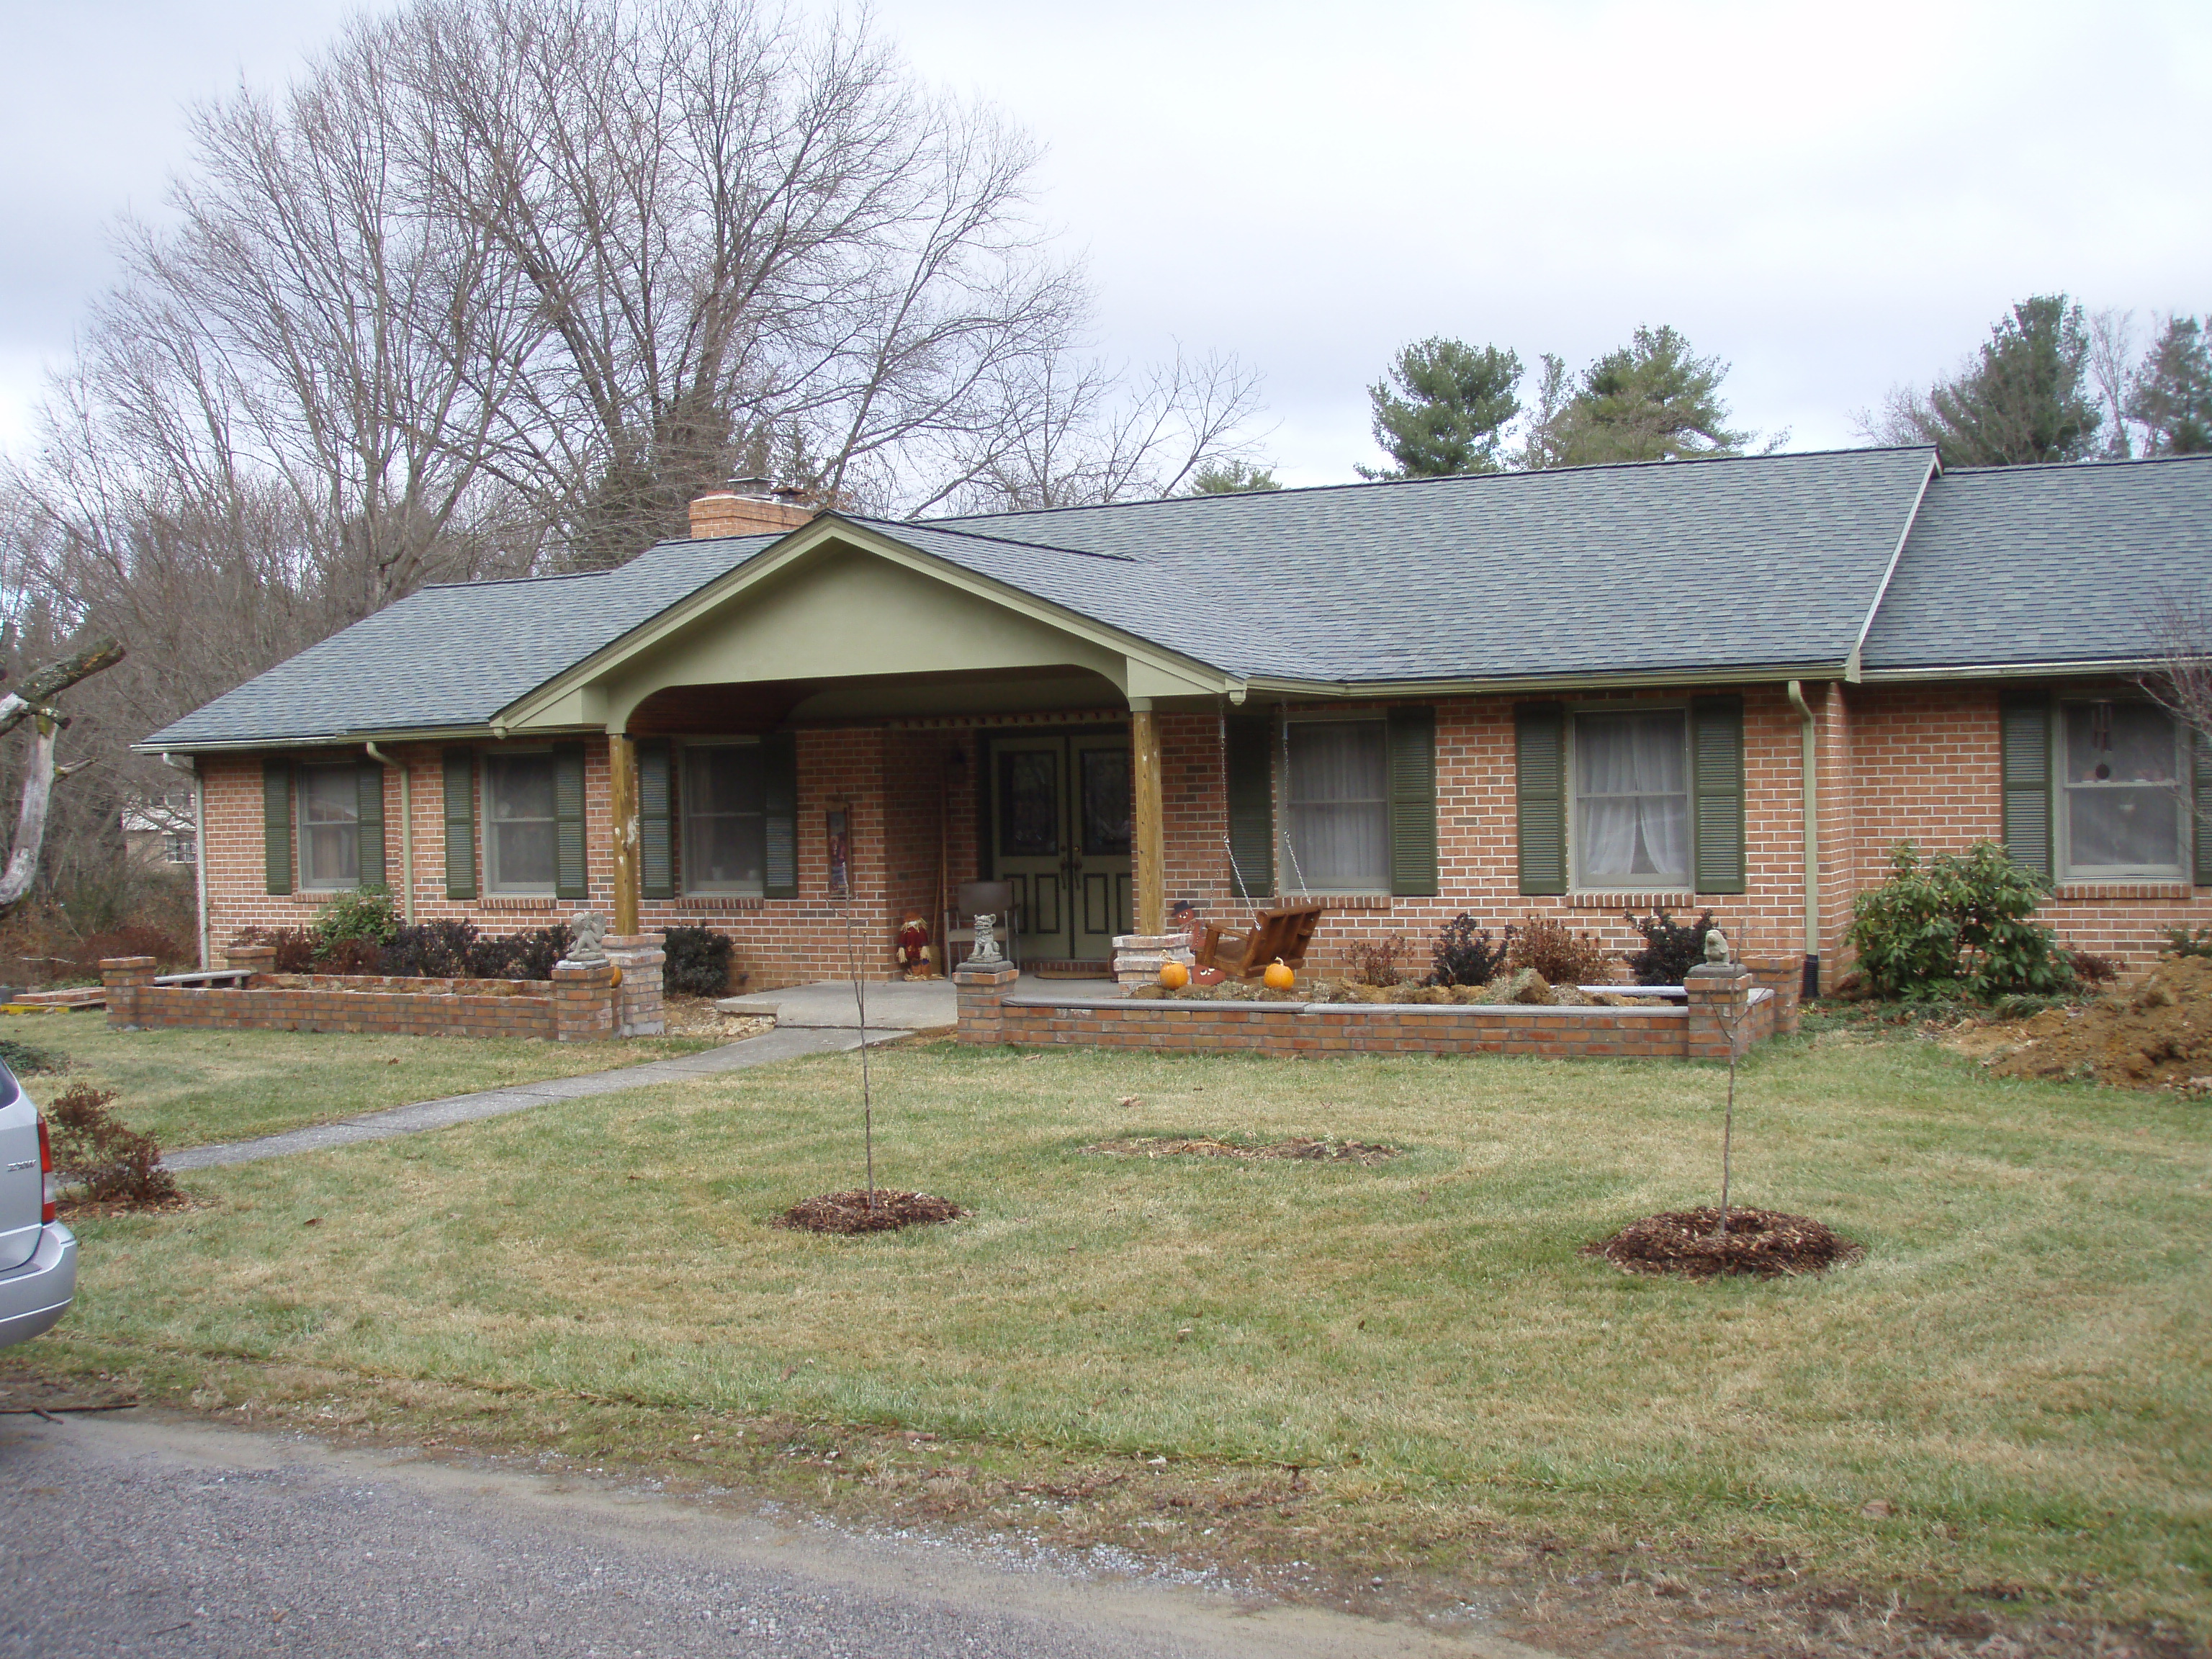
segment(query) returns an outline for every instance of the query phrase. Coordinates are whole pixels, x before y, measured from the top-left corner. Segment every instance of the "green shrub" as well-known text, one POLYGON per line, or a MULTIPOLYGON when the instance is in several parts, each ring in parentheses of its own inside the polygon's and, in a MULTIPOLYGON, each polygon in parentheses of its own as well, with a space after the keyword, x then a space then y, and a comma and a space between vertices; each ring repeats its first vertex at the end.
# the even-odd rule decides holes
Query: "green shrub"
POLYGON ((2071 966, 2051 930, 2029 920, 2050 889, 2044 877, 2010 859, 1998 844, 1984 840, 1963 854, 1942 854, 1924 860, 1911 842, 1899 843, 1892 852, 1893 876, 1881 886, 1858 895, 1846 941, 1857 954, 1859 971, 1877 997, 1923 999, 1967 995, 1985 1000, 2008 994, 2051 994, 2072 983, 2071 966))
POLYGON ((341 894, 321 908, 311 926, 319 957, 337 954, 340 945, 359 941, 380 946, 392 940, 402 924, 387 889, 367 888, 341 894))
POLYGON ((2200 927, 2193 931, 2179 927, 2164 929, 2166 942, 2160 947, 2162 953, 2179 957, 2212 958, 2212 927, 2200 927))
POLYGON ((703 997, 720 997, 727 994, 729 968, 733 945, 732 937, 700 927, 671 927, 665 931, 664 986, 670 992, 703 997))

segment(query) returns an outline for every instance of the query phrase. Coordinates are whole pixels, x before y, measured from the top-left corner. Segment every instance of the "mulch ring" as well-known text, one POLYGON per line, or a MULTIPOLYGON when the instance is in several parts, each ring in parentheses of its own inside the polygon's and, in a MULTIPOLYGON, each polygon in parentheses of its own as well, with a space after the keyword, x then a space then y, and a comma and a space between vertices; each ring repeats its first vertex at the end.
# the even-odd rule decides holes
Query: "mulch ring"
POLYGON ((1097 1142, 1079 1149, 1085 1152, 1112 1156, 1146 1157, 1197 1156, 1247 1159, 1286 1159, 1327 1162, 1352 1162, 1371 1167, 1399 1154, 1400 1149, 1384 1145, 1296 1138, 1278 1142, 1261 1144, 1229 1142, 1210 1138, 1133 1137, 1097 1142))
POLYGON ((777 1218, 775 1224, 781 1228, 848 1235, 899 1230, 908 1226, 953 1221, 969 1212, 950 1200, 927 1194, 876 1189, 872 1195, 865 1188, 823 1194, 801 1201, 777 1218))
POLYGON ((1713 1206, 1652 1215, 1636 1221, 1608 1238, 1583 1246, 1582 1255, 1604 1259, 1624 1272, 1706 1279, 1728 1274, 1775 1278, 1800 1276, 1859 1260, 1865 1247, 1837 1235, 1825 1224, 1807 1217, 1731 1205, 1726 1237, 1715 1237, 1720 1212, 1713 1206))

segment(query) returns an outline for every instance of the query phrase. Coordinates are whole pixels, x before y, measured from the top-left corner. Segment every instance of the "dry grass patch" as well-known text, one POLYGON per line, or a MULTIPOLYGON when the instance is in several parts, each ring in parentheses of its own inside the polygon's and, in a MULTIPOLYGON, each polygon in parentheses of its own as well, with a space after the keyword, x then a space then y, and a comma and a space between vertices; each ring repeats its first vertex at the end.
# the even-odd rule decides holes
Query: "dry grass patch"
POLYGON ((2211 1629, 2212 1423, 2203 1285, 2212 1115, 2174 1099, 1991 1079, 1929 1044, 1771 1047, 1745 1067, 1739 1103, 1737 1189, 1747 1202, 1820 1216, 1870 1253, 1820 1278, 1694 1283, 1622 1274, 1577 1249, 1636 1218, 1708 1200, 1717 1176, 1719 1079, 1693 1066, 1409 1057, 1332 1061, 892 1048, 876 1058, 878 1179, 940 1194, 974 1212, 959 1224, 851 1239, 776 1230, 772 1220, 797 1200, 859 1180, 858 1071, 844 1055, 550 1107, 433 1135, 195 1176, 220 1210, 92 1223, 71 1340, 173 1365, 275 1364, 647 1411, 754 1414, 1027 1449, 1022 1456, 1304 1472, 1329 1498, 1282 1525, 1284 1549, 1349 1555, 1379 1548, 1462 1574, 1504 1544, 1662 1549, 1685 1559, 1924 1597, 2002 1583, 2024 1608, 2211 1629), (1083 1156, 1085 1146, 1134 1137, 1351 1140, 1408 1148, 1389 1162, 1083 1156))
POLYGON ((520 1083, 540 1081, 696 1052, 711 1043, 689 1036, 563 1045, 531 1040, 409 1037, 258 1030, 222 1031, 173 1029, 122 1033, 108 1030, 104 1012, 40 1017, 24 1029, 39 1047, 67 1058, 65 1077, 33 1079, 30 1092, 43 1100, 62 1087, 80 1085, 117 1091, 116 1115, 137 1131, 152 1133, 165 1151, 266 1134, 385 1108, 520 1083))

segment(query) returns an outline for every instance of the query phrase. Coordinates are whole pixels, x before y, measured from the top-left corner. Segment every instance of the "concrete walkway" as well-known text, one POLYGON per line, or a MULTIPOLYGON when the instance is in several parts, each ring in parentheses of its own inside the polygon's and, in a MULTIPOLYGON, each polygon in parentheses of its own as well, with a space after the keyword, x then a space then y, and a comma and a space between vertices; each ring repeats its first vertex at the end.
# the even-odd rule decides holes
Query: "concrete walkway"
MULTIPOLYGON (((856 1030, 779 1030, 693 1054, 615 1069, 494 1089, 458 1097, 417 1103, 244 1141, 203 1146, 166 1154, 162 1162, 172 1170, 183 1171, 242 1163, 390 1138, 520 1112, 550 1102, 580 1098, 744 1069, 815 1054, 853 1050, 860 1045, 856 1030)), ((870 1030, 870 1045, 896 1040, 903 1032, 887 1030, 880 1036, 870 1030)))
MULTIPOLYGON (((854 988, 849 981, 832 981, 718 1000, 714 1006, 726 1013, 774 1017, 780 1029, 852 1030, 859 1024, 854 988)), ((934 979, 870 983, 866 987, 867 1025, 870 1030, 918 1030, 949 1028, 957 1023, 957 994, 950 980, 934 979)), ((1048 994, 1053 991, 1079 989, 1089 996, 1118 996, 1124 989, 1110 979, 1073 981, 1042 979, 1024 972, 1012 989, 1016 994, 1048 994)))

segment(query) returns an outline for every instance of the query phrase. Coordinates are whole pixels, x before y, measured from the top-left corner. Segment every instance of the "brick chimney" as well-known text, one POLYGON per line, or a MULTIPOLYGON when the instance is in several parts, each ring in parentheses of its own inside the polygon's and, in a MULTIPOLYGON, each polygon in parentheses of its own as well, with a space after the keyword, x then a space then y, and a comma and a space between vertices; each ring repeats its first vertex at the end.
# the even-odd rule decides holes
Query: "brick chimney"
POLYGON ((761 534, 781 534, 808 524, 819 509, 805 503, 805 492, 793 486, 770 487, 767 479, 749 477, 733 480, 730 489, 705 495, 690 502, 690 534, 693 539, 761 534))

